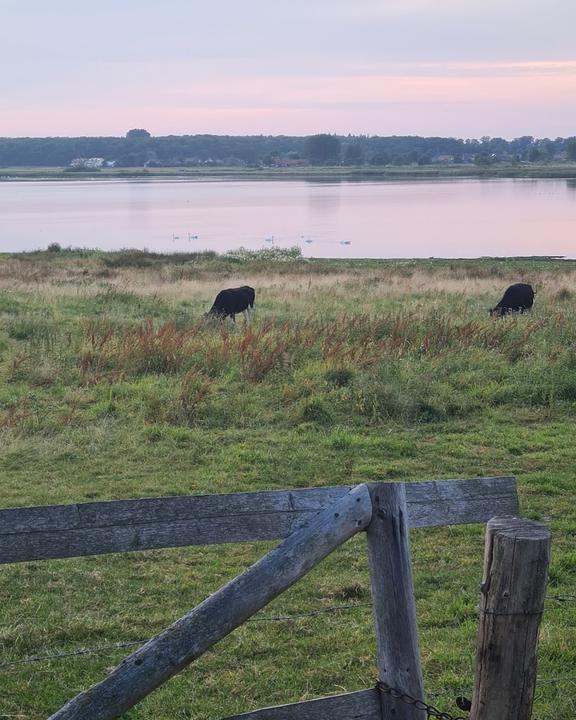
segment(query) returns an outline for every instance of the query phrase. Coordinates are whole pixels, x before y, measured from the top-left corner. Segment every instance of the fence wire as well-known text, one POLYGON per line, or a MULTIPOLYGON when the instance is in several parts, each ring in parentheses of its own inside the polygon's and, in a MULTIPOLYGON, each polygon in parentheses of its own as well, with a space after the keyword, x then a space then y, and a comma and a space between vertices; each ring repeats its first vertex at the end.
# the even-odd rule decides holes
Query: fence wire
MULTIPOLYGON (((79 656, 105 653, 111 650, 121 649, 145 644, 150 638, 114 643, 105 643, 97 646, 53 653, 43 652, 17 660, 0 662, 0 669, 4 668, 63 659, 79 656)), ((331 606, 313 611, 280 615, 267 615, 251 618, 246 622, 285 622, 305 618, 353 610, 360 608, 372 607, 372 603, 357 603, 355 604, 331 606)))
POLYGON ((31 656, 17 660, 4 662, 0 663, 0 668, 43 662, 68 658, 78 656, 104 653, 113 649, 120 649, 138 645, 142 645, 148 641, 148 639, 136 640, 119 643, 110 643, 88 648, 82 648, 77 650, 60 652, 52 654, 43 654, 31 656))
MULTIPOLYGON (((123 642, 107 643, 96 646, 69 651, 64 651, 53 653, 41 651, 34 655, 17 660, 0 662, 0 669, 36 663, 54 661, 80 656, 102 654, 111 651, 145 644, 151 638, 147 638, 123 642)), ((297 613, 290 613, 279 615, 267 615, 252 617, 246 622, 287 622, 300 619, 366 608, 372 608, 372 603, 357 603, 353 604, 331 606, 312 611, 297 613)), ((545 600, 561 603, 569 603, 576 602, 576 596, 548 595, 545 600)))

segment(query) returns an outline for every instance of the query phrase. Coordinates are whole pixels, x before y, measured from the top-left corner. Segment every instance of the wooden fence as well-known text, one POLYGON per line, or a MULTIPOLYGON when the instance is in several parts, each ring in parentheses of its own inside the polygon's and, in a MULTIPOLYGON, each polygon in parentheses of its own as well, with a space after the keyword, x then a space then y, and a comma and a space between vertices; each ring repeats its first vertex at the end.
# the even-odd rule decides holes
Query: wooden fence
MULTIPOLYGON (((51 716, 51 720, 107 720, 118 717, 212 646, 311 570, 334 549, 359 531, 366 531, 370 569, 380 681, 420 699, 424 697, 410 561, 409 528, 468 523, 484 523, 495 515, 516 516, 518 509, 515 479, 511 477, 423 482, 376 484, 219 495, 160 498, 0 510, 0 564, 199 544, 284 539, 275 549, 127 658, 101 682, 76 697, 51 716)), ((425 713, 375 688, 248 713, 234 717, 246 720, 313 720, 425 720, 425 713)), ((509 646, 510 633, 519 633, 521 611, 507 612, 515 589, 507 587, 498 610, 484 610, 493 620, 480 625, 488 648, 495 637, 509 646)), ((493 653, 482 653, 479 639, 479 655, 483 681, 477 671, 474 720, 511 720, 519 715, 482 714, 497 669, 493 653)), ((530 523, 518 520, 511 530, 505 521, 492 536, 514 537, 515 548, 535 534, 548 548, 549 538, 539 525, 533 534, 530 523)), ((541 593, 531 593, 530 618, 538 617, 541 593)), ((505 658, 511 668, 517 667, 518 655, 533 645, 517 643, 515 658, 505 658)), ((539 551, 540 564, 533 580, 537 582, 548 554, 546 549, 539 551)), ((523 701, 529 715, 533 688, 525 692, 523 701)), ((536 643, 534 620, 524 631, 536 643)), ((523 659, 535 675, 535 656, 523 659)), ((507 563, 518 562, 519 553, 512 553, 507 563)))

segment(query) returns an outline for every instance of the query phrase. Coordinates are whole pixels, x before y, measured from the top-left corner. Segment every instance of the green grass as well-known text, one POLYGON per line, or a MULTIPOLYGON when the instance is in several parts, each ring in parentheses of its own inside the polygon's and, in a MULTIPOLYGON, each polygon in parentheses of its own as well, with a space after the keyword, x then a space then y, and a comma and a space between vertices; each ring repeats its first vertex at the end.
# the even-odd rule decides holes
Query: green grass
MULTIPOLYGON (((576 404, 576 267, 551 260, 376 262, 303 261, 296 258, 194 256, 175 258, 141 254, 58 251, 0 258, 0 466, 3 507, 155 496, 315 486, 376 480, 415 480, 516 474, 523 515, 549 523, 554 534, 549 594, 542 628, 535 716, 542 720, 573 717, 576 698, 573 680, 576 642, 576 603, 552 598, 576 596, 576 450, 573 427, 576 404), (205 322, 202 316, 219 288, 248 282, 257 288, 256 321, 250 330, 205 322), (523 277, 539 290, 533 315, 494 320, 486 315, 507 284, 523 277)), ((108 646, 145 638, 161 630, 263 554, 271 543, 174 549, 0 567, 0 714, 38 720, 102 677, 131 650, 108 646), (102 653, 1 667, 29 657, 106 646, 102 653)), ((213 718, 258 707, 371 686, 376 676, 365 540, 359 536, 342 547, 307 577, 130 713, 132 719, 213 718), (323 608, 358 606, 324 614, 308 614, 323 608)), ((483 551, 483 526, 413 531, 412 546, 420 639, 428 700, 455 714, 454 696, 470 695, 483 551)))
POLYGON ((526 163, 501 162, 487 165, 464 164, 460 165, 340 166, 302 166, 282 168, 257 167, 253 168, 217 167, 106 168, 91 170, 70 172, 68 168, 58 167, 26 167, 0 168, 0 182, 15 180, 61 180, 72 181, 90 178, 106 179, 133 178, 155 178, 186 177, 194 179, 208 179, 212 178, 240 180, 287 180, 291 179, 332 180, 347 179, 352 181, 357 180, 439 179, 462 178, 576 178, 576 163, 568 161, 542 161, 526 163))

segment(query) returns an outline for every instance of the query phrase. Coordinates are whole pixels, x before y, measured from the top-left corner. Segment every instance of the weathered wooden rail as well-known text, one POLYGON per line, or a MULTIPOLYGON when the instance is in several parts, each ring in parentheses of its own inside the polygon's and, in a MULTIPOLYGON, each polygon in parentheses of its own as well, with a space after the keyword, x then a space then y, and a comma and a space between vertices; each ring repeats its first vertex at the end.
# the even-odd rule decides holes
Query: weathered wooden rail
MULTIPOLYGON (((51 716, 51 720, 112 720, 128 710, 315 567, 323 558, 356 533, 366 530, 372 590, 379 673, 381 681, 421 699, 423 690, 410 559, 409 528, 485 522, 495 515, 517 515, 518 507, 514 477, 467 480, 379 484, 224 495, 161 498, 0 510, 0 564, 199 544, 284 539, 275 549, 128 657, 101 682, 75 697, 51 716)), ((425 713, 373 688, 279 707, 267 708, 235 716, 238 720, 424 720, 425 713)), ((499 674, 495 655, 490 652, 475 694, 474 720, 494 720, 494 702, 488 715, 482 713, 486 698, 486 678, 499 674)), ((495 624, 499 632, 482 636, 489 646, 510 636, 511 628, 519 628, 519 618, 495 624)), ((529 521, 518 521, 505 536, 513 535, 520 548, 531 531, 529 521)), ((526 628, 524 650, 536 639, 533 619, 526 628)), ((535 677, 535 658, 528 652, 524 659, 535 677)), ((530 712, 532 695, 523 689, 524 707, 530 712)), ((518 660, 520 650, 516 646, 513 660, 506 656, 509 668, 518 660)), ((541 543, 547 533, 540 527, 535 533, 541 543)), ((510 587, 506 585, 504 605, 509 606, 510 587)), ((513 716, 501 712, 497 720, 512 720, 513 716)), ((539 559, 547 562, 546 550, 537 551, 539 559)), ((541 592, 529 607, 539 607, 541 592)), ((498 608, 498 597, 487 604, 498 608)), ((542 580, 542 563, 537 576, 542 580)))
MULTIPOLYGON (((0 510, 0 564, 182 546, 282 539, 301 527, 313 516, 347 494, 353 486, 333 487, 216 495, 170 497, 36 507, 15 508, 0 510)), ((413 528, 456 524, 485 522, 501 508, 503 514, 516 514, 518 504, 514 477, 482 478, 464 481, 454 480, 406 483, 409 526, 413 528)))
POLYGON ((224 720, 367 720, 383 720, 380 693, 374 688, 295 703, 256 710, 227 718, 224 720))

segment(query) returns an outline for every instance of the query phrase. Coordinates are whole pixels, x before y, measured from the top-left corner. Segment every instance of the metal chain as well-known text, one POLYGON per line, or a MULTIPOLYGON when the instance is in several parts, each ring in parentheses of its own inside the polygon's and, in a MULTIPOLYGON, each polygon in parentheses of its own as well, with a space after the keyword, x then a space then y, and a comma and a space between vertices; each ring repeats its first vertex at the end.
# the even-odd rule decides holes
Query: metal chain
POLYGON ((375 686, 382 694, 386 694, 406 704, 414 706, 417 709, 426 711, 428 717, 440 720, 468 720, 461 716, 454 716, 446 712, 441 711, 435 707, 406 693, 391 687, 382 681, 378 681, 375 686))

